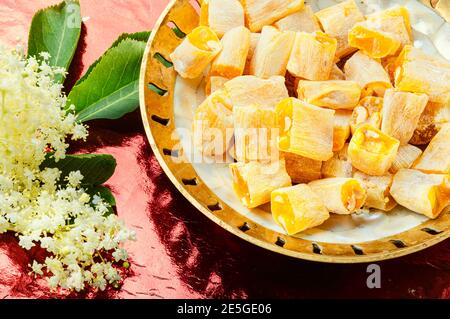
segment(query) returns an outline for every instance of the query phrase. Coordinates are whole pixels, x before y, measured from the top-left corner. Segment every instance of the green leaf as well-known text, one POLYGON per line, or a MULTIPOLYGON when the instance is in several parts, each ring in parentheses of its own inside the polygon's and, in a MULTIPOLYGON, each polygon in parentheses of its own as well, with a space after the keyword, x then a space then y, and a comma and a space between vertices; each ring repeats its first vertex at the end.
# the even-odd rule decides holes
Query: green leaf
POLYGON ((120 35, 116 41, 112 44, 111 48, 116 46, 121 42, 124 40, 128 39, 132 39, 138 41, 147 42, 150 36, 151 32, 152 31, 141 31, 143 32, 138 32, 130 34, 131 33, 124 33, 120 35))
POLYGON ((77 114, 77 120, 81 122, 85 122, 90 120, 102 118, 114 119, 118 119, 131 110, 134 110, 139 103, 139 96, 135 94, 139 89, 139 81, 134 81, 109 95, 92 104, 88 107, 77 114))
POLYGON ((86 188, 86 192, 90 195, 92 196, 97 195, 101 197, 110 207, 109 206, 108 213, 104 215, 106 216, 110 216, 108 215, 114 214, 114 207, 116 207, 116 202, 115 198, 110 189, 104 186, 96 186, 92 187, 86 188))
POLYGON ((68 97, 68 102, 67 106, 74 104, 78 122, 83 122, 95 119, 115 119, 119 118, 127 113, 134 111, 139 105, 139 92, 138 83, 141 64, 146 45, 146 43, 132 39, 125 39, 116 46, 106 52, 84 81, 75 85, 68 97))
MULTIPOLYGON (((106 52, 107 52, 118 45, 118 44, 124 40, 129 39, 133 39, 139 41, 147 42, 150 36, 151 32, 149 32, 143 31, 145 32, 140 32, 129 34, 131 33, 124 33, 118 37, 118 38, 111 46, 106 52)), ((100 62, 103 57, 103 56, 98 59, 91 65, 83 76, 77 81, 76 85, 78 85, 82 83, 90 74, 95 67, 100 62)))
MULTIPOLYGON (((33 56, 40 58, 39 54, 43 52, 48 52, 51 56, 48 62, 50 66, 61 67, 68 70, 76 50, 81 32, 81 19, 80 6, 78 0, 67 0, 57 5, 46 8, 38 11, 33 18, 29 33, 28 46, 28 56, 33 56)), ((65 80, 63 75, 59 75, 54 78, 56 82, 61 83, 65 80)))
POLYGON ((52 154, 51 153, 41 165, 41 169, 46 168, 57 168, 62 172, 60 180, 62 184, 71 171, 79 171, 84 177, 82 183, 84 185, 91 185, 96 186, 105 183, 114 173, 116 166, 116 161, 113 156, 105 154, 93 154, 71 155, 66 155, 66 157, 56 162, 52 154))
POLYGON ((93 154, 71 155, 66 155, 66 157, 56 162, 52 153, 49 153, 44 161, 41 165, 40 169, 49 168, 58 168, 61 172, 61 176, 59 182, 60 185, 66 185, 68 180, 64 179, 69 175, 70 172, 79 171, 84 177, 82 181, 82 186, 90 196, 96 195, 100 196, 109 206, 108 211, 105 215, 106 216, 113 214, 116 203, 114 196, 109 188, 100 185, 107 181, 113 175, 116 166, 116 162, 113 156, 104 154, 93 154))

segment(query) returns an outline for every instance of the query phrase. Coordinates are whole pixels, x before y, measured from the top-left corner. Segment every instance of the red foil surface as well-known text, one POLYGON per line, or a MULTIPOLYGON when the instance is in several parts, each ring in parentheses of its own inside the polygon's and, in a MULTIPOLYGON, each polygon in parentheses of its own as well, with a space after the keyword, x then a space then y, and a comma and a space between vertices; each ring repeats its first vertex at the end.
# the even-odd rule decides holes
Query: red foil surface
MULTIPOLYGON (((29 274, 29 263, 41 253, 37 250, 27 251, 20 248, 13 233, 0 235, 0 298, 254 298, 450 298, 450 240, 446 241, 424 251, 398 259, 378 263, 381 267, 381 289, 369 289, 366 284, 368 264, 352 265, 323 264, 298 260, 273 253, 252 245, 223 230, 200 213, 180 194, 165 175, 153 154, 147 141, 138 111, 118 121, 100 121, 90 122, 90 135, 87 143, 72 145, 71 152, 108 153, 114 155, 118 163, 117 169, 113 177, 108 183, 116 196, 118 213, 128 226, 137 232, 137 241, 126 244, 130 254, 131 266, 120 289, 109 288, 106 292, 87 291, 82 293, 72 293, 65 291, 49 291, 43 279, 36 279, 29 274)), ((100 56, 121 32, 149 31, 169 0, 80 0, 84 19, 82 39, 66 84, 69 88, 94 60, 100 56)), ((0 0, 0 41, 12 44, 26 42, 28 29, 34 12, 38 9, 58 1, 30 0, 0 0)))

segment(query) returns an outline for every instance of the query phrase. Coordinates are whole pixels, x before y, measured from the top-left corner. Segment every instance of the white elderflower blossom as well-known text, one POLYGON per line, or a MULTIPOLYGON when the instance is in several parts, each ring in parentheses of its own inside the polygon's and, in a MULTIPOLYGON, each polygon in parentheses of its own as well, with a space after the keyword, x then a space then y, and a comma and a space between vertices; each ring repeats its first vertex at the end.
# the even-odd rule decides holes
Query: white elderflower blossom
POLYGON ((118 261, 125 260, 123 261, 127 260, 128 256, 128 254, 126 250, 124 249, 118 249, 111 255, 114 257, 115 261, 120 262, 118 261))
POLYGON ((41 275, 43 275, 43 270, 42 272, 43 265, 38 263, 39 262, 33 261, 33 263, 31 267, 33 272, 36 274, 41 275))
POLYGON ((98 195, 91 196, 81 187, 84 176, 78 171, 72 172, 66 177, 67 186, 60 186, 61 173, 57 168, 40 168, 48 151, 52 151, 56 161, 65 157, 67 146, 67 137, 74 139, 84 139, 88 136, 86 127, 77 123, 71 106, 69 111, 65 110, 67 99, 61 92, 62 86, 53 82, 54 75, 64 73, 63 69, 53 68, 46 64, 50 56, 45 53, 40 54, 43 62, 39 62, 34 58, 25 59, 20 50, 9 50, 0 45, 0 233, 10 231, 17 232, 20 246, 26 249, 38 246, 48 251, 49 255, 43 263, 33 262, 30 268, 36 275, 47 276, 48 285, 53 288, 59 287, 79 291, 88 285, 103 290, 110 284, 115 284, 121 279, 119 273, 113 263, 127 259, 127 252, 121 247, 122 243, 135 238, 134 232, 129 231, 115 215, 105 216, 110 206, 98 195))
POLYGON ((67 179, 68 183, 73 187, 76 187, 80 185, 83 178, 82 174, 78 171, 74 171, 76 172, 70 172, 66 179, 67 179))
POLYGON ((40 55, 42 58, 42 59, 46 61, 50 59, 50 54, 47 52, 41 52, 40 55))
POLYGON ((35 244, 34 244, 31 236, 19 236, 19 245, 24 248, 28 250, 35 246, 35 244))

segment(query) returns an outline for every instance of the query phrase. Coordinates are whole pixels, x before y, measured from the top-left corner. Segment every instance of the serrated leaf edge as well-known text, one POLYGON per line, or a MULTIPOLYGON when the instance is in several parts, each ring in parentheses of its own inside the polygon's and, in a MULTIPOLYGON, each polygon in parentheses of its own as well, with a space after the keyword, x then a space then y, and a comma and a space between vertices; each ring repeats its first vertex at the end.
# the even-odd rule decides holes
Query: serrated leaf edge
POLYGON ((123 41, 128 40, 132 40, 140 42, 144 42, 146 41, 137 40, 130 37, 137 34, 151 33, 151 31, 140 31, 142 32, 128 33, 122 33, 104 53, 95 61, 90 66, 85 73, 75 84, 75 86, 76 86, 84 82, 104 57, 110 51, 120 45, 123 41))
MULTIPOLYGON (((109 54, 121 44, 126 41, 128 41, 131 43, 141 43, 144 41, 140 41, 127 38, 129 39, 125 39, 122 41, 116 46, 107 51, 102 57, 102 60, 108 54, 109 54)), ((66 106, 66 109, 68 109, 72 104, 70 100, 68 99, 66 106)), ((91 73, 92 73, 99 67, 100 63, 99 63, 92 69, 91 73)), ((74 86, 72 90, 77 86, 83 84, 84 82, 84 81, 80 83, 79 83, 74 86)), ((82 111, 81 111, 77 114, 81 114, 82 111)), ((135 81, 131 82, 128 85, 134 82, 135 81)), ((116 91, 113 92, 117 92, 117 89, 116 91)), ((68 98, 70 95, 69 93, 68 98)), ((105 97, 101 98, 104 99, 105 97)))

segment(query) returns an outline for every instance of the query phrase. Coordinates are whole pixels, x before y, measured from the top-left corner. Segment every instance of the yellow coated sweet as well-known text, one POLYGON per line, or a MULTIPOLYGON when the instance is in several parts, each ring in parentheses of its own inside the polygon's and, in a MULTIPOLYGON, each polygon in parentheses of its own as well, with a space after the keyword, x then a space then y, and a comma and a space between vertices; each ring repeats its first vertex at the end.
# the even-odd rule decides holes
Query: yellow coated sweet
POLYGON ((349 144, 348 153, 349 158, 353 166, 359 170, 369 175, 380 176, 384 175, 387 173, 396 157, 400 142, 396 139, 389 136, 368 124, 365 124, 357 129, 352 138, 349 144))
POLYGON ((426 107, 428 100, 428 96, 425 94, 395 91, 394 89, 389 89, 385 91, 382 113, 382 120, 381 131, 399 140, 401 145, 406 145, 411 139, 418 124, 421 115, 426 107))
POLYGON ((232 29, 225 33, 221 41, 222 45, 222 50, 212 63, 210 73, 213 76, 221 76, 230 79, 239 76, 243 74, 247 59, 250 43, 250 31, 243 26, 240 26, 232 29))
POLYGON ((355 212, 364 205, 367 196, 366 191, 358 180, 353 178, 328 178, 314 181, 308 184, 311 188, 322 200, 328 211, 337 214, 351 214, 355 212))
POLYGON ((354 0, 347 0, 338 4, 323 9, 315 13, 325 33, 337 39, 337 47, 336 56, 340 58, 357 50, 348 44, 348 32, 355 24, 364 20, 364 15, 359 9, 354 0))
POLYGON ((407 169, 412 167, 413 165, 422 154, 423 153, 421 149, 415 146, 410 144, 401 145, 398 150, 397 155, 390 170, 390 172, 395 174, 397 172, 401 169, 407 169))
POLYGON ((392 83, 390 81, 390 77, 379 61, 370 57, 361 51, 358 51, 347 61, 344 67, 344 70, 347 80, 354 81, 359 84, 362 90, 362 96, 364 97, 376 94, 377 95, 383 97, 385 90, 392 87, 392 83))
POLYGON ((414 168, 423 171, 427 173, 431 173, 450 174, 450 123, 446 123, 442 128, 431 141, 430 143, 416 163, 415 162, 414 168))
POLYGON ((279 158, 279 153, 276 144, 277 135, 275 109, 264 107, 254 105, 235 107, 233 111, 236 160, 244 162, 251 161, 265 161, 279 158))
POLYGON ((279 138, 278 147, 281 151, 294 153, 312 159, 322 161, 330 159, 333 155, 333 139, 334 117, 335 111, 315 106, 294 98, 287 98, 279 103, 276 108, 276 120, 279 130, 279 138))
POLYGON ((278 189, 272 192, 271 197, 271 209, 273 218, 290 236, 303 231, 320 225, 330 217, 329 213, 322 201, 317 194, 315 194, 309 186, 305 184, 300 184, 295 186, 278 189))
POLYGON ((233 133, 233 115, 231 108, 230 99, 224 90, 218 90, 209 96, 195 111, 193 123, 194 145, 195 149, 202 154, 208 156, 216 156, 224 154, 228 149, 233 133))
POLYGON ((450 202, 450 180, 449 175, 439 174, 426 174, 414 169, 402 169, 395 174, 390 192, 397 203, 417 213, 422 214, 430 218, 437 218, 450 202))
POLYGON ((297 77, 309 80, 314 80, 321 81, 328 80, 335 62, 335 57, 337 45, 337 40, 322 32, 309 33, 303 32, 298 32, 296 36, 287 67, 287 70, 293 75, 297 77))
POLYGON ((282 31, 307 32, 321 31, 321 29, 317 19, 314 15, 314 13, 310 5, 305 5, 301 10, 291 14, 282 19, 281 19, 274 23, 275 27, 282 31))
POLYGON ((351 81, 338 80, 318 81, 307 81, 301 80, 298 84, 297 92, 300 99, 302 99, 311 104, 332 109, 341 109, 352 110, 359 104, 361 93, 361 89, 358 83, 351 81))
POLYGON ((249 69, 250 74, 263 78, 268 78, 272 76, 283 76, 286 74, 286 70, 295 38, 295 32, 289 31, 281 31, 271 26, 265 26, 262 30, 258 43, 252 57, 249 69))
MULTIPOLYGON (((304 4, 304 0, 240 0, 245 10, 246 19, 249 27, 252 32, 260 32, 264 26, 270 25, 278 20, 302 9, 304 4)), ((221 0, 219 0, 225 2, 227 1, 221 0)))
POLYGON ((174 68, 181 77, 192 79, 199 77, 203 73, 210 63, 220 52, 222 48, 221 44, 216 34, 209 27, 201 26, 196 28, 189 34, 185 38, 170 56, 174 66, 174 68))
POLYGON ((348 34, 349 45, 359 49, 373 58, 382 58, 391 55, 395 55, 404 45, 411 44, 412 40, 411 33, 411 28, 409 22, 409 12, 403 7, 391 9, 373 14, 367 17, 366 21, 355 24, 348 34))
POLYGON ((286 171, 284 160, 269 163, 253 162, 243 163, 241 162, 230 164, 230 169, 232 177, 234 191, 242 203, 249 208, 255 208, 270 201, 271 197, 271 192, 277 189, 289 186, 291 186, 291 180, 286 171))
POLYGON ((444 105, 449 105, 450 101, 450 62, 442 58, 426 54, 418 48, 406 45, 400 54, 396 62, 395 81, 395 88, 401 91, 419 93, 424 93, 428 95, 431 102, 440 103, 444 105))
POLYGON ((289 96, 285 83, 284 77, 278 76, 271 77, 267 79, 262 79, 258 77, 249 75, 237 77, 225 83, 224 88, 230 97, 233 107, 255 105, 274 109, 278 103, 289 96))
POLYGON ((239 0, 204 0, 202 2, 200 16, 200 25, 209 26, 217 35, 220 38, 228 31, 234 28, 245 25, 245 16, 243 7, 239 0))

